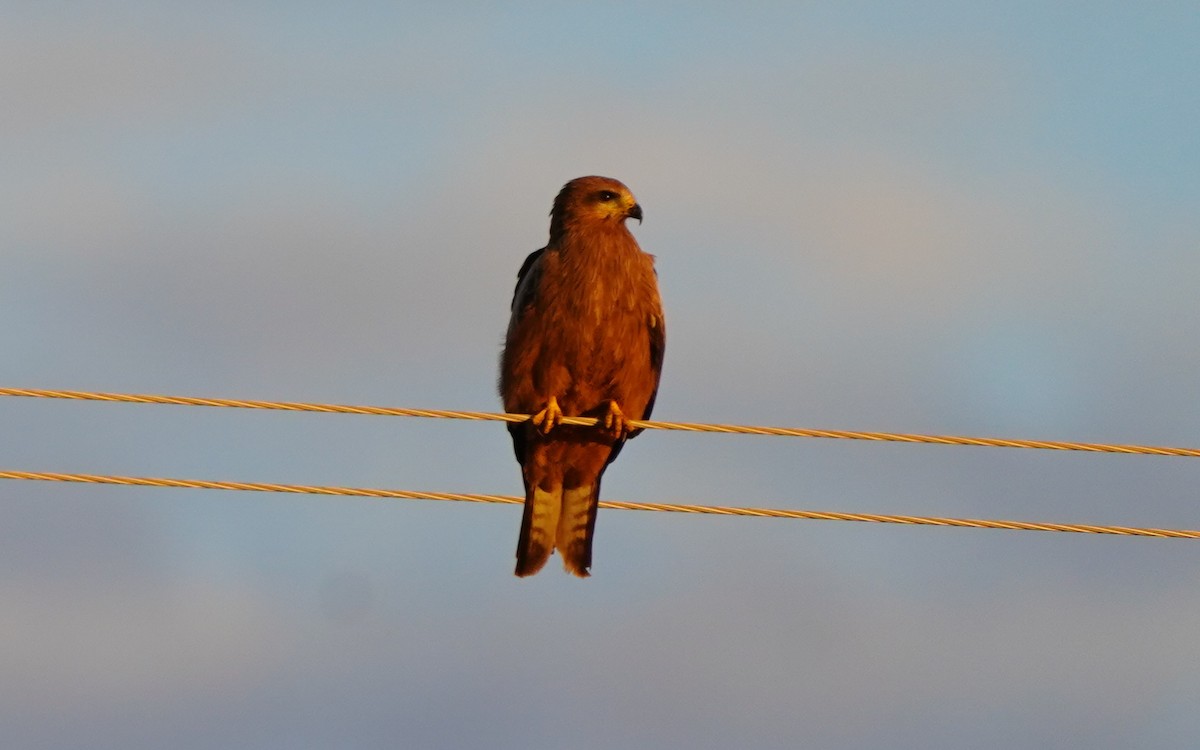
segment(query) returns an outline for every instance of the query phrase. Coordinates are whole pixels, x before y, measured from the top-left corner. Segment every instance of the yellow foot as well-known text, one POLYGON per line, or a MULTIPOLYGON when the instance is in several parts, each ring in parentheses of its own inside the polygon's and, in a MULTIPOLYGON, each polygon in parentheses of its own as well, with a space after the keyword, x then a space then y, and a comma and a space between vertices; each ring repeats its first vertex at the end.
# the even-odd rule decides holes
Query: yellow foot
POLYGON ((627 437, 630 430, 628 420, 615 400, 610 400, 608 403, 607 411, 603 417, 601 423, 604 429, 612 433, 619 439, 623 439, 627 437))
POLYGON ((548 434, 551 430, 562 422, 563 417, 563 413, 558 405, 555 397, 551 396, 545 408, 534 415, 531 420, 534 426, 538 428, 543 434, 548 434))

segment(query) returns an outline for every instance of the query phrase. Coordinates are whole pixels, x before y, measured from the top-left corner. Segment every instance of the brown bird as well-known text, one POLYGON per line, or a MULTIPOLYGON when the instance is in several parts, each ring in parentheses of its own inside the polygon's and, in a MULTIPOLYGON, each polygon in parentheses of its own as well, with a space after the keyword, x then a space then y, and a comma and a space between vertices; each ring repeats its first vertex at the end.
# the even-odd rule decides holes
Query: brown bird
POLYGON ((641 431, 629 428, 628 419, 649 419, 657 392, 665 345, 664 321, 652 256, 643 252, 625 225, 629 217, 642 221, 642 210, 625 184, 610 178, 591 176, 568 181, 553 202, 548 246, 529 254, 519 272, 500 370, 499 388, 506 412, 532 414, 530 421, 508 424, 516 456, 521 465, 526 494, 517 553, 516 576, 529 576, 539 571, 557 547, 568 572, 587 578, 602 474, 618 454, 626 440, 641 431), (595 416, 602 421, 595 427, 561 425, 563 416, 595 416))

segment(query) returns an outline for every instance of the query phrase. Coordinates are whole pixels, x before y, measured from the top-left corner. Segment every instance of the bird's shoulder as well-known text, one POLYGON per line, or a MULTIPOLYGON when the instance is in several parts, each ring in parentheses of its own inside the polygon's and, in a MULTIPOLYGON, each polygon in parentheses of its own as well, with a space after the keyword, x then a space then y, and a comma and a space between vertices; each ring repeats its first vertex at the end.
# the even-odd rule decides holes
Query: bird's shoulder
POLYGON ((519 301, 528 299, 541 271, 541 261, 548 248, 544 247, 530 253, 523 262, 518 272, 511 308, 515 310, 519 308, 519 301))

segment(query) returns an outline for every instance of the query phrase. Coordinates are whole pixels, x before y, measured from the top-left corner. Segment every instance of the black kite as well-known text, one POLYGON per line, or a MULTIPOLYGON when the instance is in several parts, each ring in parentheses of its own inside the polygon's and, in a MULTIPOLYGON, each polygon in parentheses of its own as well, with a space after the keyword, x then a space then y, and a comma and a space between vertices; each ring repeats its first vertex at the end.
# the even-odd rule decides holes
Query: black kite
POLYGON ((628 419, 649 419, 658 388, 665 345, 664 320, 652 256, 643 252, 625 225, 627 217, 642 220, 642 210, 626 186, 613 179, 593 176, 574 179, 563 187, 553 204, 548 245, 528 256, 519 272, 500 370, 500 391, 506 412, 534 414, 531 420, 508 425, 517 459, 521 465, 526 497, 517 553, 516 576, 529 576, 539 571, 557 547, 567 571, 581 577, 588 577, 601 476, 627 440, 641 431, 629 429, 628 419), (590 416, 602 419, 597 427, 561 425, 562 416, 590 416))

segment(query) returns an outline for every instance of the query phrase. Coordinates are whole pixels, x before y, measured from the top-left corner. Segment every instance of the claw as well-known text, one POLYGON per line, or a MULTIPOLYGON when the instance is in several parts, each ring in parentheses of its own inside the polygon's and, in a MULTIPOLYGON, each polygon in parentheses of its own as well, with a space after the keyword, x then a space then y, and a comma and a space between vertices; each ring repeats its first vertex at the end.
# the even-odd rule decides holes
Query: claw
POLYGON ((610 400, 605 414, 602 421, 603 427, 608 431, 613 433, 618 438, 624 438, 628 435, 630 428, 628 424, 628 420, 615 400, 610 400))
POLYGON ((562 423, 563 414, 557 402, 555 397, 551 396, 545 408, 534 415, 531 420, 534 426, 540 430, 543 435, 547 434, 555 427, 562 423))

